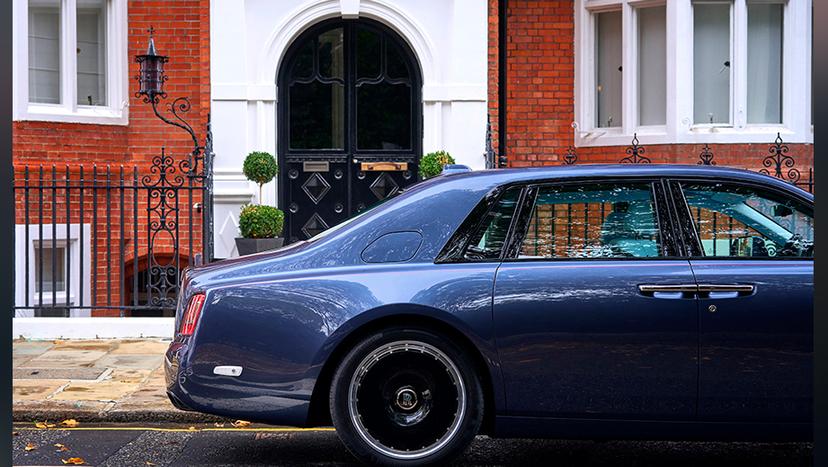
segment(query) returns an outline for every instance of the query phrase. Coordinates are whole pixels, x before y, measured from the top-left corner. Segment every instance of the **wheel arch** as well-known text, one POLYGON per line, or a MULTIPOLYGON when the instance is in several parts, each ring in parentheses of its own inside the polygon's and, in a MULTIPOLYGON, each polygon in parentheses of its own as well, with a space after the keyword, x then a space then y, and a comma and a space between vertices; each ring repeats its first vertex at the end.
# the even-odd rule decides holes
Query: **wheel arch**
POLYGON ((384 313, 377 317, 362 321, 345 335, 340 337, 328 354, 316 379, 311 397, 307 422, 308 426, 317 426, 330 424, 329 401, 329 394, 334 372, 348 352, 363 338, 372 333, 391 326, 410 326, 433 331, 444 335, 468 353, 479 376, 484 395, 484 415, 481 433, 489 433, 493 432, 496 409, 495 405, 497 399, 495 386, 499 380, 496 375, 494 365, 487 364, 487 358, 471 336, 457 325, 432 313, 426 314, 411 308, 406 308, 384 313))

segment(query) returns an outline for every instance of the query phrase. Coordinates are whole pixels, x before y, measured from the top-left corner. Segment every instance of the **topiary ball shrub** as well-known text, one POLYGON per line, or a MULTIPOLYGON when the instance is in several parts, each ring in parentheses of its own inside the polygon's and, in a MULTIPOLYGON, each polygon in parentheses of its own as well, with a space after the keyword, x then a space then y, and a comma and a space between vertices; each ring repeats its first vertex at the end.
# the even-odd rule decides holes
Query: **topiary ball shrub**
POLYGON ((253 151, 249 154, 244 161, 243 166, 243 173, 249 180, 258 184, 260 193, 259 202, 261 202, 261 191, 264 184, 270 182, 278 174, 278 165, 274 156, 266 152, 253 151))
POLYGON ((282 233, 284 221, 284 213, 275 207, 264 205, 244 205, 241 210, 239 220, 239 227, 242 237, 247 238, 273 238, 277 237, 282 233))
POLYGON ((420 178, 424 180, 439 175, 442 171, 445 164, 453 164, 456 162, 448 152, 441 150, 440 151, 432 152, 427 154, 421 158, 419 166, 419 172, 420 178))

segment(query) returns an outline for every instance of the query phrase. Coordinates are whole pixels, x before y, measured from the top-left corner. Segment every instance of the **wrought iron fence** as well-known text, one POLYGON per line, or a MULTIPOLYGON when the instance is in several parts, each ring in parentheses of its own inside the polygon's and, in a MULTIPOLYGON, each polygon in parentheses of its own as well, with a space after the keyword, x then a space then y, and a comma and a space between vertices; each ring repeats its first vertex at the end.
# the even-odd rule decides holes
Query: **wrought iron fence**
POLYGON ((180 273, 185 266, 212 259, 212 203, 211 142, 208 136, 203 167, 191 158, 177 161, 163 151, 153 158, 150 167, 86 167, 82 166, 19 168, 14 186, 17 232, 16 316, 87 316, 93 314, 107 316, 161 316, 173 314, 176 303, 180 273))

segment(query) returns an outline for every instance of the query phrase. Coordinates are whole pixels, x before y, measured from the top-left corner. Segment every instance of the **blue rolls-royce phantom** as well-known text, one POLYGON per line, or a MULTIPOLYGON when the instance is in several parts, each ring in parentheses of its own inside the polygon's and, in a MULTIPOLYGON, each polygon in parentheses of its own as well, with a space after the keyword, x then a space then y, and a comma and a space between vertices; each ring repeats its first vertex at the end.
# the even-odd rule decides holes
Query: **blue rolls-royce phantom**
POLYGON ((442 462, 462 452, 479 431, 494 436, 548 436, 574 438, 806 439, 811 436, 812 392, 813 196, 789 184, 751 171, 697 166, 583 166, 446 174, 418 184, 378 206, 315 237, 275 251, 188 270, 184 275, 176 320, 176 335, 166 355, 168 395, 178 408, 267 423, 306 426, 332 424, 350 451, 365 462, 412 465, 442 462))

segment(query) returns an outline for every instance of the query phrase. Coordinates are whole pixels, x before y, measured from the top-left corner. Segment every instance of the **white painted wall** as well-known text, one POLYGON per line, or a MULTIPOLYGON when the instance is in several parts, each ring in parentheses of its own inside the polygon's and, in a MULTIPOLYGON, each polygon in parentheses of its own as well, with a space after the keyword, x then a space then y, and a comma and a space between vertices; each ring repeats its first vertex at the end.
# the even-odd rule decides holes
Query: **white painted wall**
MULTIPOLYGON (((246 181, 241 171, 243 159, 252 150, 262 150, 276 154, 276 79, 278 67, 284 53, 298 35, 309 27, 323 20, 338 17, 350 18, 363 17, 380 21, 394 30, 409 43, 420 64, 423 75, 424 152, 447 149, 459 163, 483 169, 487 105, 487 1, 473 0, 211 0, 211 61, 212 111, 215 160, 215 253, 217 257, 235 256, 238 211, 243 202, 257 201, 258 194, 255 185, 246 181)), ((277 205, 275 182, 265 187, 262 203, 277 205)))

